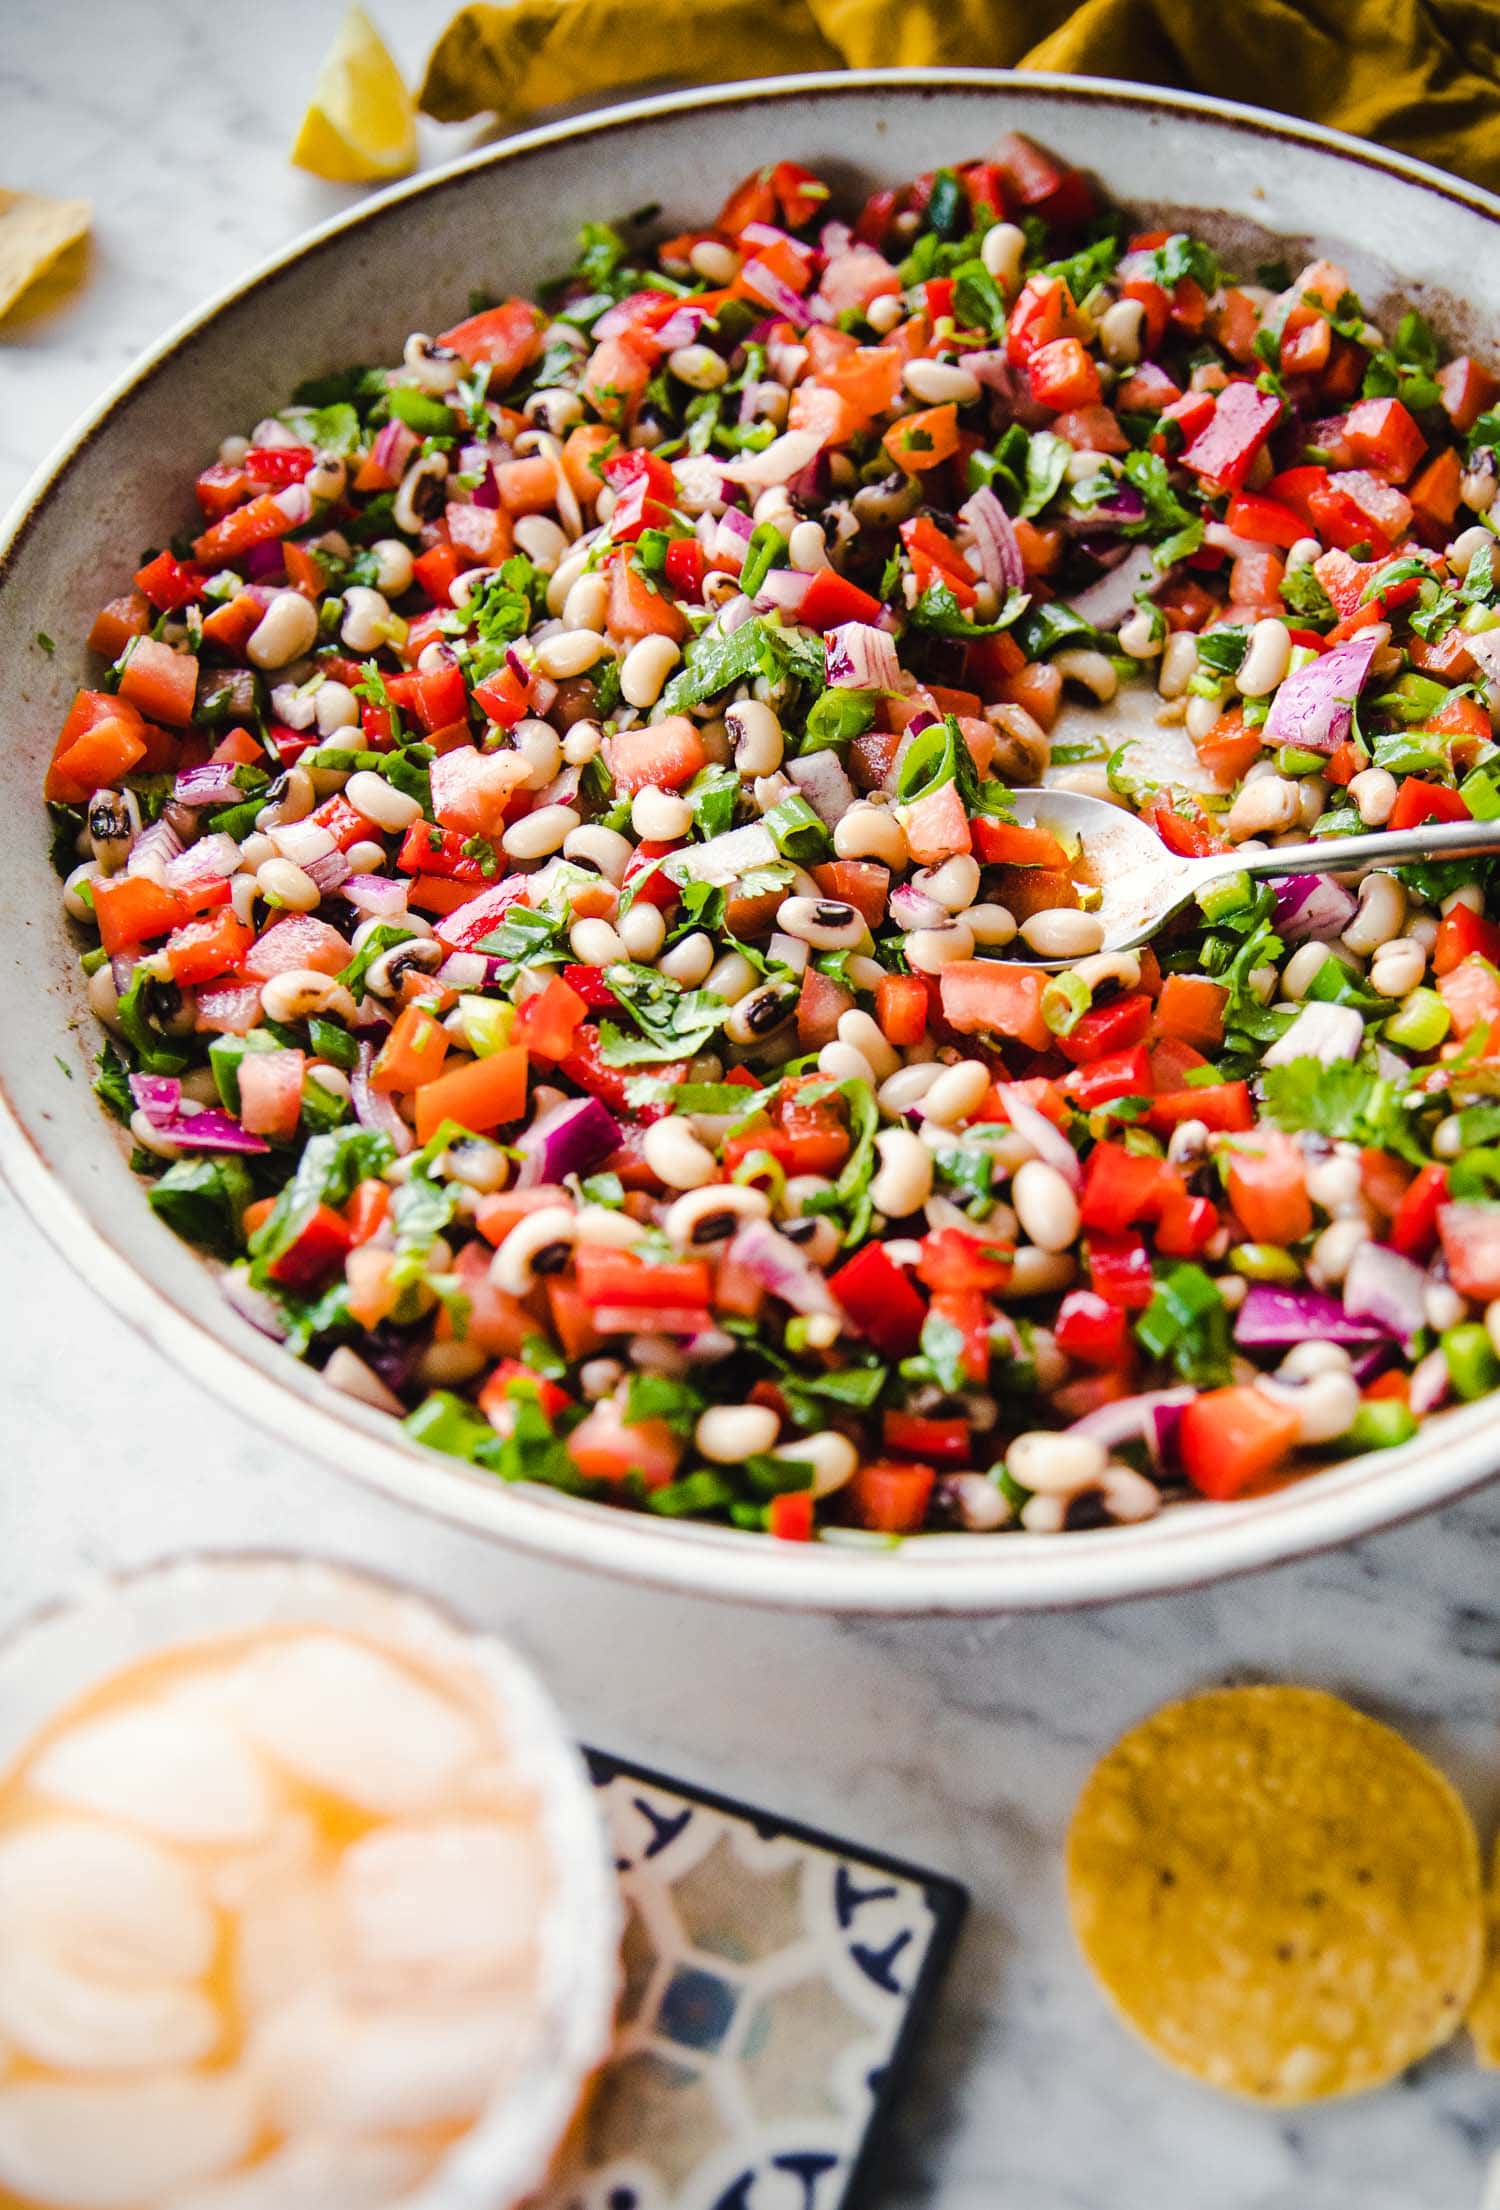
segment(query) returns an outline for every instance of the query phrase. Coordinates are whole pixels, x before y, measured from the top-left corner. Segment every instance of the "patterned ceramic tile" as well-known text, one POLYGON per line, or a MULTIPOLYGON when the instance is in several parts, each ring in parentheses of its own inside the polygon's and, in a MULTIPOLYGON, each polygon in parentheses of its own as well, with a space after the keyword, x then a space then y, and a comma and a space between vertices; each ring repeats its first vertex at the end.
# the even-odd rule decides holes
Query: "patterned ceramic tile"
POLYGON ((623 1995, 617 2049, 580 2121, 570 2161, 546 2197, 545 2210, 852 2210, 862 2165, 962 1920, 966 1897, 958 1884, 597 1753, 589 1755, 613 1836, 626 1910, 623 1995))

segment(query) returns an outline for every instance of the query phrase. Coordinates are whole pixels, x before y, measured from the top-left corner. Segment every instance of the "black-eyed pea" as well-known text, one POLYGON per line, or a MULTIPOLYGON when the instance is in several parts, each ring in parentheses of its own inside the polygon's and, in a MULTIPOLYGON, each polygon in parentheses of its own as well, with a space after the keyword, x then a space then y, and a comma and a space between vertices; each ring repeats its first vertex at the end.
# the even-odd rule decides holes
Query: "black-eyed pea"
POLYGON ((858 1051, 868 1065, 876 1082, 883 1082, 896 1072, 901 1063, 898 1053, 886 1038, 878 1023, 869 1013, 857 1008, 852 1008, 840 1016, 838 1024, 838 1039, 858 1051))
POLYGON ((1062 1172, 1042 1159, 1028 1159, 1016 1170, 1011 1183, 1011 1202, 1024 1232, 1038 1249, 1055 1254, 1068 1251, 1079 1235, 1081 1218, 1077 1196, 1062 1172))
POLYGON ((797 1437, 794 1441, 776 1446, 773 1455, 811 1465, 813 1469, 812 1492, 817 1499, 839 1491, 853 1476, 859 1464, 859 1453, 854 1443, 837 1430, 829 1429, 797 1437))
POLYGON ((973 931, 964 917, 957 917, 946 925, 920 928, 906 934, 903 948, 909 966, 917 973, 937 974, 947 965, 971 957, 975 943, 973 931))
POLYGON ((775 1411, 763 1405, 712 1405, 700 1416, 694 1431, 695 1449, 713 1464, 742 1465, 749 1457, 768 1454, 776 1443, 780 1430, 780 1421, 775 1411))
POLYGON ((963 1060, 942 1069, 922 1099, 924 1120, 946 1128, 956 1127, 971 1116, 989 1095, 993 1079, 987 1064, 978 1060, 963 1060))
POLYGON ((562 1271, 568 1264, 578 1238, 577 1215, 571 1206, 545 1206, 523 1216, 500 1243, 490 1263, 490 1279, 504 1292, 521 1298, 530 1293, 539 1278, 562 1271))
POLYGON ((1041 958, 1070 960, 1098 953, 1103 947, 1105 935, 1104 924, 1097 915, 1059 906, 1032 914, 1020 924, 1019 934, 1031 950, 1041 958))
POLYGON ((747 1220, 769 1218, 771 1201, 766 1191, 752 1184, 709 1183, 681 1195, 668 1207, 661 1225, 670 1242, 682 1249, 707 1249, 730 1240, 747 1220))
POLYGON ((870 1186, 871 1202, 889 1219, 903 1219, 921 1209, 931 1194, 934 1176, 933 1155, 917 1135, 902 1127, 883 1130, 875 1140, 880 1164, 870 1186))
POLYGON ((719 1172, 713 1154, 699 1140, 687 1120, 670 1114, 650 1124, 642 1135, 642 1151, 647 1166, 669 1188, 682 1191, 700 1188, 715 1180, 719 1172))
POLYGON ((1017 1436, 1006 1451, 1005 1465, 1015 1483, 1033 1493, 1068 1498, 1100 1483, 1109 1462, 1103 1446, 1090 1436, 1036 1429, 1017 1436))

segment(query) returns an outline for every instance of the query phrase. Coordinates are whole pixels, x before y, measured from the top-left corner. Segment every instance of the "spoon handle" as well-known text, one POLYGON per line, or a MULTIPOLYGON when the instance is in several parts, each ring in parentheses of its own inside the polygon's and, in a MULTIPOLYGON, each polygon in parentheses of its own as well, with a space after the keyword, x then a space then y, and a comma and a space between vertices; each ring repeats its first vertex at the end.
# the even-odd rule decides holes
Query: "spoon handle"
POLYGON ((1364 835, 1331 837, 1289 846, 1276 846, 1262 853, 1224 855, 1222 862, 1215 858, 1213 875, 1245 873, 1258 880, 1306 873, 1342 873, 1368 865, 1386 865, 1500 853, 1500 820, 1427 824, 1400 831, 1373 831, 1364 835))

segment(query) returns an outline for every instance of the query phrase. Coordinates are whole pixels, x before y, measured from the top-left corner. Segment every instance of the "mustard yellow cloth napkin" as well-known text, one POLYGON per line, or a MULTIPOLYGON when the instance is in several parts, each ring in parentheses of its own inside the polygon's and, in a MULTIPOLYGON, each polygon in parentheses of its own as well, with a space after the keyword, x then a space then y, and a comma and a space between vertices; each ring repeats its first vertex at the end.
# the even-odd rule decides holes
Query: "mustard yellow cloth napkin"
POLYGON ((811 0, 524 0, 498 6, 475 0, 453 19, 430 58, 420 100, 426 113, 450 122, 492 111, 509 127, 554 107, 575 107, 642 88, 848 66, 988 65, 1129 79, 1234 98, 1337 126, 1500 189, 1500 0, 1175 0, 811 0))

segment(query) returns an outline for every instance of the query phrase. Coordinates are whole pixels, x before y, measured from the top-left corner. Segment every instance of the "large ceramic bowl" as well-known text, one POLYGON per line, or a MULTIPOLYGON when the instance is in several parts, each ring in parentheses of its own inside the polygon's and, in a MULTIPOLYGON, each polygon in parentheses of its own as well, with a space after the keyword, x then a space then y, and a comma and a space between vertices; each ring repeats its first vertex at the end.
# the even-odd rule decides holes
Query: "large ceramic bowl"
POLYGON ((1338 135, 1229 104, 1103 82, 979 71, 901 72, 782 79, 653 99, 531 132, 377 197, 279 256, 169 336, 102 404, 34 483, 0 540, 0 797, 9 921, 0 968, 0 1161, 32 1214, 90 1282, 167 1357, 268 1429, 394 1495, 520 1547, 674 1587, 821 1610, 998 1611, 1090 1603, 1203 1582, 1342 1542, 1457 1496, 1500 1471, 1500 1418, 1484 1404, 1430 1422, 1409 1446, 1347 1463, 1259 1500, 1179 1508, 1138 1527, 1046 1537, 939 1536, 886 1552, 831 1543, 797 1547, 706 1525, 656 1520, 515 1487, 410 1445, 390 1421, 341 1396, 251 1331, 212 1291, 201 1262, 151 1215, 115 1130, 78 1077, 94 1044, 52 869, 40 796, 43 763, 82 668, 81 640, 100 601, 122 586, 133 553, 189 520, 178 490, 228 429, 247 427, 306 376, 354 361, 395 359, 410 328, 443 328, 477 285, 521 289, 568 262, 578 225, 659 201, 666 230, 690 227, 743 174, 777 154, 804 160, 849 194, 984 152, 1000 131, 1018 128, 1098 174, 1113 196, 1147 212, 1177 208, 1251 264, 1266 231, 1338 258, 1373 309, 1402 296, 1426 309, 1445 336, 1494 350, 1500 334, 1500 202, 1447 176, 1338 135), (51 658, 34 642, 39 628, 61 641, 51 658))

